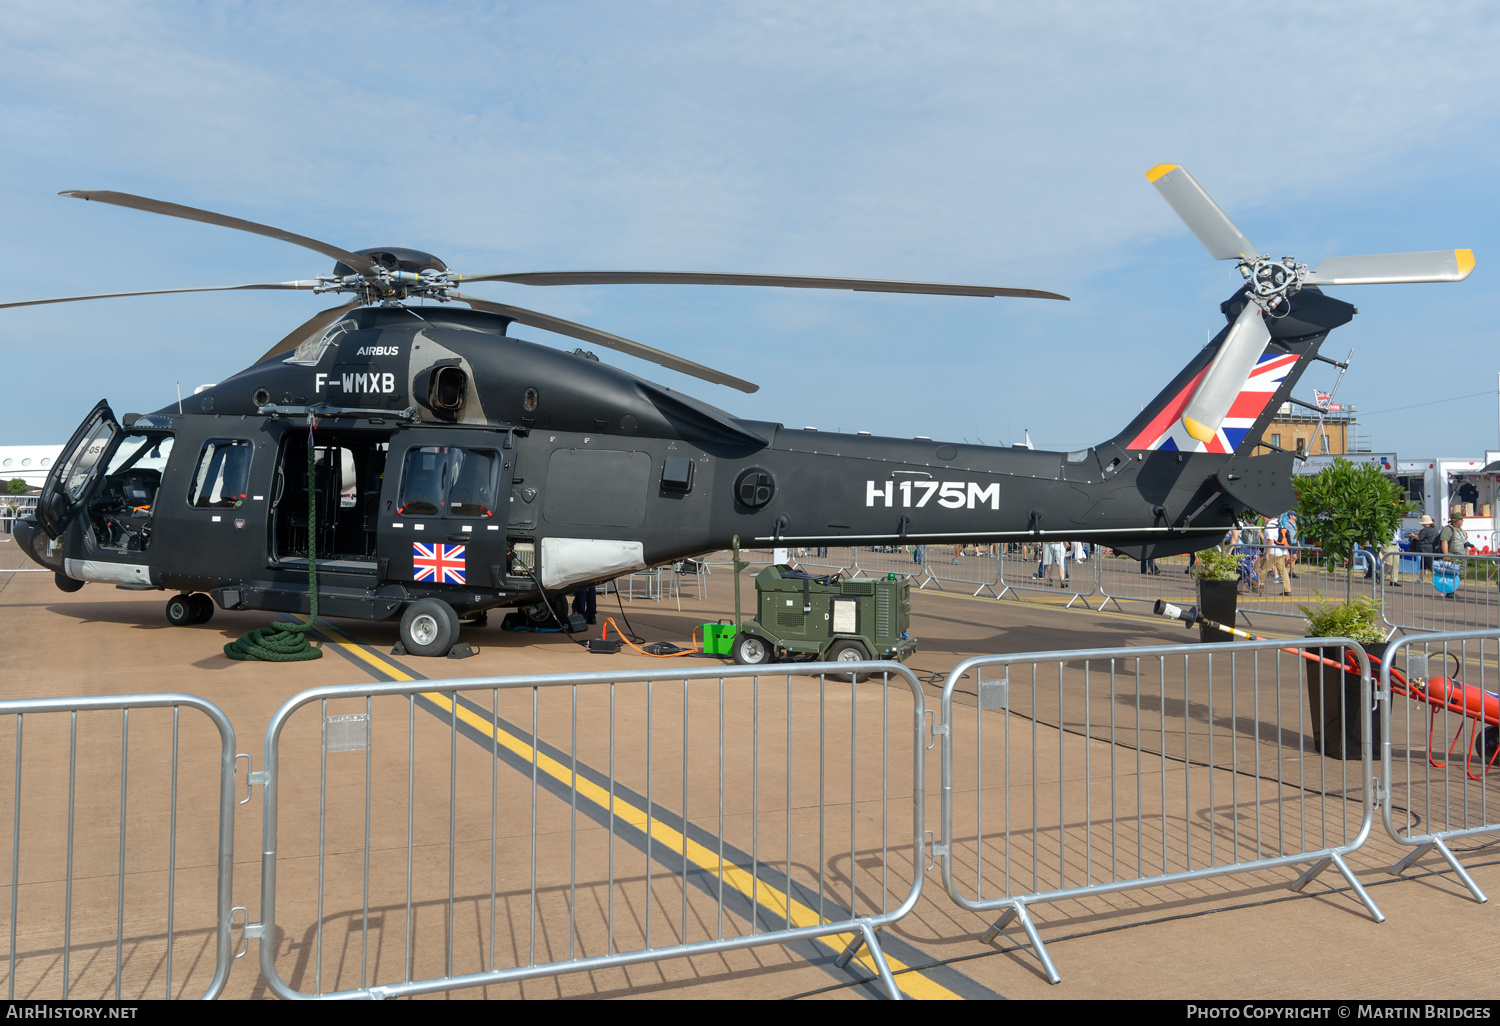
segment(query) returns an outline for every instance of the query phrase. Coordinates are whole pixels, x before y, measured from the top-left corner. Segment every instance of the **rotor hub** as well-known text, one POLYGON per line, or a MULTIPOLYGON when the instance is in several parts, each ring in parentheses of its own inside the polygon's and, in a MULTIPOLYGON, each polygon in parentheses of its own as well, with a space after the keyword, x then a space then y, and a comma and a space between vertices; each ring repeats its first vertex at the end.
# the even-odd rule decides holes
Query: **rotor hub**
POLYGON ((1284 315, 1289 307, 1289 301, 1300 289, 1308 270, 1306 264, 1298 264, 1293 257, 1286 257, 1279 261, 1274 261, 1264 254, 1251 259, 1241 259, 1237 266, 1249 286, 1249 297, 1268 314, 1278 316, 1284 315))

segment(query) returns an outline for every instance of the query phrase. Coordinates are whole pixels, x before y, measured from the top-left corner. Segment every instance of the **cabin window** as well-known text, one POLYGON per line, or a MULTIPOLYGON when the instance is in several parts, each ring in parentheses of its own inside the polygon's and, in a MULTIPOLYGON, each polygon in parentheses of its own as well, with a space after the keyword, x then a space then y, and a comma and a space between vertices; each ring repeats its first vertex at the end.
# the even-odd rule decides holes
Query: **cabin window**
POLYGON ((398 509, 402 516, 443 516, 462 519, 488 518, 494 514, 499 461, 497 452, 456 447, 429 447, 410 450, 406 456, 398 509))
POLYGON ((212 439, 205 443, 196 468, 189 496, 190 505, 199 508, 239 507, 245 501, 253 446, 249 440, 227 439, 212 439))

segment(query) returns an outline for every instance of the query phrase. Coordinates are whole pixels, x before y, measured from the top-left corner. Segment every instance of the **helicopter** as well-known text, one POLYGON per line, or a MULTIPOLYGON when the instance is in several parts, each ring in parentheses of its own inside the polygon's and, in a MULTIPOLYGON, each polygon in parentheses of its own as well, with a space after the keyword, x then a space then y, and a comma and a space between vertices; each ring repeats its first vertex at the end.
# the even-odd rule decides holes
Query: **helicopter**
POLYGON ((458 274, 433 254, 400 248, 350 250, 236 217, 118 192, 65 192, 60 195, 242 230, 299 245, 336 261, 332 273, 294 281, 83 296, 0 304, 9 307, 175 292, 292 289, 350 297, 299 325, 244 370, 149 414, 115 417, 106 400, 95 405, 56 460, 31 518, 16 526, 17 539, 71 593, 89 582, 174 593, 165 610, 172 625, 203 623, 220 608, 307 614, 313 561, 321 615, 400 623, 400 642, 410 654, 445 656, 457 642, 461 623, 510 606, 538 625, 563 622, 569 592, 743 542, 750 546, 861 545, 1084 540, 1142 559, 1194 551, 1215 544, 1244 511, 1291 507, 1293 453, 1260 441, 1263 429, 1314 360, 1346 366, 1318 352, 1331 330, 1350 321, 1357 310, 1322 291, 1328 285, 1462 281, 1475 263, 1470 250, 1328 258, 1314 267, 1261 254, 1183 167, 1164 163, 1147 172, 1148 179, 1215 259, 1234 261, 1243 281, 1221 306, 1226 324, 1118 434, 1089 448, 1066 452, 824 432, 744 419, 606 363, 582 347, 569 352, 513 337, 512 324, 540 328, 750 393, 754 383, 604 331, 459 291, 482 281, 542 286, 601 284, 715 284, 1065 300, 1038 289, 775 275, 636 271, 458 274))

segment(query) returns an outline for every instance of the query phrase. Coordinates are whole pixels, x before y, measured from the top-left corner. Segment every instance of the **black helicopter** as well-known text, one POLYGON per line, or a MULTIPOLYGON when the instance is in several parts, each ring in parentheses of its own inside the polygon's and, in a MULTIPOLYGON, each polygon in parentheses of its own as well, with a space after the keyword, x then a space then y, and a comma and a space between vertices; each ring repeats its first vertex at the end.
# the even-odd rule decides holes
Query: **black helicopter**
MULTIPOLYGON (((396 248, 349 251, 277 229, 198 209, 113 192, 64 192, 69 196, 240 229, 304 246, 337 260, 332 274, 308 280, 231 286, 227 289, 301 289, 353 296, 348 303, 318 313, 233 377, 150 414, 116 418, 101 400, 54 463, 33 518, 17 526, 17 538, 67 592, 91 582, 176 592, 166 609, 172 624, 204 623, 215 607, 305 613, 309 610, 309 549, 317 559, 319 611, 330 616, 399 621, 402 644, 413 654, 442 655, 457 641, 460 618, 514 606, 539 625, 556 619, 566 593, 634 571, 726 548, 737 535, 745 545, 841 545, 1081 538, 1145 559, 1213 545, 1242 511, 1288 508, 1293 452, 1248 455, 1311 361, 1330 330, 1351 320, 1356 309, 1321 292, 1324 285, 1462 280, 1474 265, 1470 250, 1332 258, 1314 268, 1261 255, 1182 167, 1161 164, 1146 175, 1216 259, 1235 260, 1245 282, 1221 307, 1228 323, 1118 435, 1091 448, 1066 453, 821 432, 744 419, 604 363, 582 349, 566 352, 510 337, 512 323, 543 328, 751 393, 757 386, 710 368, 583 325, 458 292, 461 284, 490 281, 537 285, 648 283, 751 285, 980 296, 1067 298, 1039 290, 828 278, 661 272, 577 272, 458 275, 431 254, 396 248), (415 307, 414 297, 462 303, 415 307)), ((111 295, 12 303, 23 306, 111 295)))

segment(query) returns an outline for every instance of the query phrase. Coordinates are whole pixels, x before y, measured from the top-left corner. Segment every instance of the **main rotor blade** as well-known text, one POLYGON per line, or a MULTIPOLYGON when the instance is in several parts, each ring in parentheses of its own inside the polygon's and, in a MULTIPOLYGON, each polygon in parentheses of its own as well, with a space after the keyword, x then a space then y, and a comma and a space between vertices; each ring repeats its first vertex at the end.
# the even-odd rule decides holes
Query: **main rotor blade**
POLYGON ((323 310, 316 314, 286 336, 258 359, 257 364, 275 356, 292 351, 303 341, 338 320, 346 313, 360 306, 363 300, 355 299, 343 305, 323 310))
POLYGON ((1160 164, 1146 172, 1146 176, 1181 219, 1216 260, 1254 259, 1259 253, 1256 249, 1190 174, 1179 165, 1160 164))
POLYGON ((986 297, 1042 298, 1067 301, 1068 297, 1045 290, 920 282, 755 274, 642 271, 562 271, 503 274, 461 275, 460 282, 497 281, 536 286, 599 284, 680 284, 757 286, 986 297))
POLYGON ((1471 249, 1326 258, 1305 275, 1304 284, 1315 285, 1439 282, 1461 281, 1469 275, 1476 263, 1471 249))
POLYGON ((248 284, 231 286, 183 288, 68 297, 7 303, 0 304, 0 309, 107 298, 117 298, 135 296, 218 291, 311 289, 320 284, 315 280, 299 280, 289 282, 248 284))
POLYGON ((340 261, 362 274, 374 271, 377 267, 370 259, 320 241, 261 224, 205 210, 118 192, 73 190, 60 192, 61 196, 91 200, 186 219, 222 226, 268 237, 304 247, 340 261))
POLYGON ((466 296, 455 296, 475 309, 500 315, 525 325, 540 328, 616 350, 707 381, 728 386, 750 394, 759 390, 757 385, 702 365, 615 335, 549 315, 505 304, 491 302, 466 296))
POLYGON ((1264 351, 1271 337, 1260 308, 1254 303, 1246 302, 1224 342, 1205 371, 1196 389, 1183 410, 1182 424, 1192 438, 1207 443, 1214 438, 1264 351))

